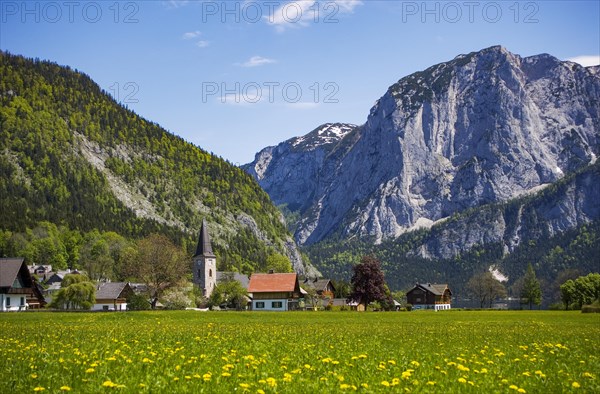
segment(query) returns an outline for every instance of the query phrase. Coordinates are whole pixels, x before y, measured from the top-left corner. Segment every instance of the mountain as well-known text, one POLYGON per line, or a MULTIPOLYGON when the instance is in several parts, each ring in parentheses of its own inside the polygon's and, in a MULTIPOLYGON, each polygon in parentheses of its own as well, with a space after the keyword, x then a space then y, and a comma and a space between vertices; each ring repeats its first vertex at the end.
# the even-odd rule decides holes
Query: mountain
MULTIPOLYGON (((309 245, 333 239, 372 238, 376 244, 395 238, 408 231, 426 228, 467 210, 503 202, 534 193, 595 162, 600 149, 600 67, 583 67, 575 63, 561 61, 547 54, 523 58, 497 46, 455 58, 403 78, 391 86, 372 108, 365 124, 360 126, 337 124, 323 125, 305 136, 288 140, 276 146, 263 149, 245 168, 269 194, 276 204, 283 206, 299 219, 294 230, 297 243, 309 245)), ((599 218, 596 199, 589 198, 583 206, 577 204, 565 205, 559 211, 549 205, 540 219, 550 232, 558 233, 599 218), (560 213, 562 220, 544 220, 553 210, 560 213)), ((485 231, 476 231, 471 240, 461 238, 445 242, 448 254, 430 245, 422 245, 419 253, 425 258, 446 256, 486 242, 486 231, 497 233, 496 240, 504 237, 501 221, 490 218, 485 231)), ((521 236, 517 231, 512 242, 518 244, 521 236)))
POLYGON ((192 251, 202 220, 207 220, 219 259, 219 269, 246 272, 265 269, 266 260, 284 255, 290 259, 295 270, 302 273, 311 268, 305 264, 286 228, 280 213, 257 183, 241 169, 187 142, 120 105, 85 74, 47 61, 33 60, 0 51, 0 207, 0 230, 22 233, 36 227, 41 222, 48 222, 83 232, 95 230, 112 231, 131 239, 139 238, 153 232, 163 233, 192 251))

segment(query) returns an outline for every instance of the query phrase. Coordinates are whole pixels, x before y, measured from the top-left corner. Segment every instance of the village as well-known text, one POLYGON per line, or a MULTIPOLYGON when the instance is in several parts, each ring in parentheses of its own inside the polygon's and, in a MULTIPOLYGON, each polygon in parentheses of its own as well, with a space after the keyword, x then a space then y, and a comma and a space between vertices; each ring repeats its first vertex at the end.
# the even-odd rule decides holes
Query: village
MULTIPOLYGON (((315 278, 301 277, 295 273, 281 273, 270 271, 266 273, 254 273, 250 276, 235 272, 217 271, 217 258, 213 251, 207 223, 203 221, 192 263, 193 284, 205 299, 209 299, 219 284, 233 281, 236 287, 242 289, 242 295, 235 305, 235 309, 258 311, 285 311, 330 309, 366 311, 370 303, 357 299, 335 297, 336 290, 332 280, 325 278, 315 278)), ((4 312, 49 309, 53 299, 62 288, 65 277, 86 274, 77 270, 53 271, 51 265, 26 265, 24 258, 0 258, 0 311, 4 312)), ((125 311, 133 309, 127 305, 132 296, 148 297, 148 286, 142 283, 99 281, 94 284, 95 295, 93 304, 86 308, 92 311, 125 311)), ((451 308, 452 293, 447 284, 416 283, 414 287, 406 292, 405 300, 394 300, 392 310, 406 310, 406 304, 411 309, 447 310, 451 308)), ((211 310, 226 310, 231 305, 224 302, 219 305, 211 305, 211 310)), ((209 307, 203 308, 186 308, 201 311, 208 311, 209 307)), ((160 309, 163 305, 155 299, 155 306, 160 309)))

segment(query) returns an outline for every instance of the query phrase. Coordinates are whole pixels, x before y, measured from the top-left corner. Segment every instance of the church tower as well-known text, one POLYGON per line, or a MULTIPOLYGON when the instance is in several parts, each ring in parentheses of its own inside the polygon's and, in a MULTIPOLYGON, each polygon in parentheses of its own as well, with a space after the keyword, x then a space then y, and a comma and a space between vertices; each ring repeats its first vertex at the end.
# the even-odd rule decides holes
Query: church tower
POLYGON ((209 297, 216 286, 216 257, 213 253, 206 222, 203 220, 196 251, 193 260, 193 275, 194 283, 202 290, 205 297, 209 297))

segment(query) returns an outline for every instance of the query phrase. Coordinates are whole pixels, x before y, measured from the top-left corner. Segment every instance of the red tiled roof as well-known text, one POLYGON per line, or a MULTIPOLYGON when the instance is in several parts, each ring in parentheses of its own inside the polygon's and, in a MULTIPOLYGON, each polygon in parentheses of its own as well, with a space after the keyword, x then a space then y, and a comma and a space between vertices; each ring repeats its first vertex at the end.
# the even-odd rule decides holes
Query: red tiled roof
POLYGON ((248 292, 252 293, 271 292, 295 292, 297 281, 297 273, 274 273, 272 274, 253 274, 250 278, 250 282, 248 288, 248 292))

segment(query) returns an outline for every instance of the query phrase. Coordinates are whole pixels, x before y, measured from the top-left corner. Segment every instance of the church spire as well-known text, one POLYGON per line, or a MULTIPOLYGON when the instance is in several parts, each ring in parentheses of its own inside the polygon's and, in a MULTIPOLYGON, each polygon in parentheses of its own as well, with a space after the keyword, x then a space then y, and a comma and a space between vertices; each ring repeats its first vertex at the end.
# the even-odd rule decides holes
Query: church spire
POLYGON ((205 220, 203 220, 196 251, 194 257, 201 256, 214 257, 211 244, 210 237, 209 237, 207 225, 205 220))

